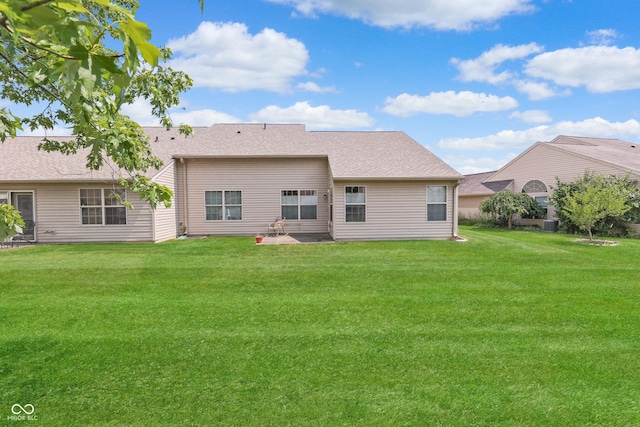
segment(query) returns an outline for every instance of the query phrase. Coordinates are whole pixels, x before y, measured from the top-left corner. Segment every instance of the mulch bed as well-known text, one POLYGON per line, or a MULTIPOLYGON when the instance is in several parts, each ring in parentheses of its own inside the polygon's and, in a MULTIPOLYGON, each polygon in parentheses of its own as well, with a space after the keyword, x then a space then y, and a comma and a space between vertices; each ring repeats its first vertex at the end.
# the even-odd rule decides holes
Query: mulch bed
POLYGON ((595 240, 583 239, 576 239, 575 242, 577 243, 590 245, 597 246, 615 246, 619 245, 619 242, 607 240, 599 240, 593 239, 595 240))

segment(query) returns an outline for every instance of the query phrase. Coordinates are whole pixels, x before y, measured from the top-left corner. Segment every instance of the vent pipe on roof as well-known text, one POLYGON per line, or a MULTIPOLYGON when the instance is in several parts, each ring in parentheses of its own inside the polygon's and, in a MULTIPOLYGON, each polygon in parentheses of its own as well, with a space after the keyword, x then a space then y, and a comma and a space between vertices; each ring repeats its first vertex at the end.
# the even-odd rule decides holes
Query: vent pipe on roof
POLYGON ((267 123, 264 123, 263 130, 266 130, 267 126, 267 123))

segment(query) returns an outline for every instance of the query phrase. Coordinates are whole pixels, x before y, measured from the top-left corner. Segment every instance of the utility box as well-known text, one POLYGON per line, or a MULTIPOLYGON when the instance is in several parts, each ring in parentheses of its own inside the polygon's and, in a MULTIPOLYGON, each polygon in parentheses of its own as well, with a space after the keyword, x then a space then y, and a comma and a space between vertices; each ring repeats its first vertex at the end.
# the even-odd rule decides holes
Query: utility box
POLYGON ((557 232, 558 230, 558 220, 544 220, 543 223, 543 231, 548 232, 557 232))

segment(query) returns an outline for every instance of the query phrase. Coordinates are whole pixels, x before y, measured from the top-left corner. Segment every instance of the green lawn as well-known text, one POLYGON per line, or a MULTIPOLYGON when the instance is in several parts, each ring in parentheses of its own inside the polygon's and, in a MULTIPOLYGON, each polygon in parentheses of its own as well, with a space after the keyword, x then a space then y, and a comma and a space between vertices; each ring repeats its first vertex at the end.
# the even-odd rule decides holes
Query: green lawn
POLYGON ((252 238, 214 238, 145 244, 40 246, 0 252, 0 424, 27 426, 163 426, 167 425, 282 426, 640 426, 640 240, 624 240, 616 247, 591 247, 571 242, 576 237, 557 234, 461 228, 468 243, 444 241, 380 242, 269 246, 254 246, 252 238), (37 421, 22 420, 12 414, 13 404, 33 404, 37 421))

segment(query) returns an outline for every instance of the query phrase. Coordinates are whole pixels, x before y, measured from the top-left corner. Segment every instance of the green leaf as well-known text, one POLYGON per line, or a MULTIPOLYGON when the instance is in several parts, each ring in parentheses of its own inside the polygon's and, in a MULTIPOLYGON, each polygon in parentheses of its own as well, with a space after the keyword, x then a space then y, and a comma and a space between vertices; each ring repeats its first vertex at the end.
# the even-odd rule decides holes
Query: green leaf
POLYGON ((64 10, 72 12, 88 13, 87 9, 83 6, 80 0, 66 0, 62 1, 57 1, 55 5, 64 10))
POLYGON ((39 6, 28 10, 24 13, 29 16, 29 24, 36 28, 42 26, 51 25, 57 23, 61 19, 59 15, 54 12, 51 8, 43 6, 39 6))
POLYGON ((87 49, 84 46, 76 44, 76 45, 71 46, 68 52, 68 55, 72 56, 77 59, 81 60, 85 60, 88 59, 89 53, 87 49))
POLYGON ((116 64, 115 58, 102 55, 92 55, 92 59, 94 67, 96 66, 111 73, 118 74, 124 73, 116 64))
POLYGON ((151 31, 146 24, 132 19, 120 23, 120 27, 125 34, 132 40, 136 48, 141 54, 145 61, 153 67, 156 67, 161 54, 160 50, 155 46, 147 41, 151 39, 151 31))

